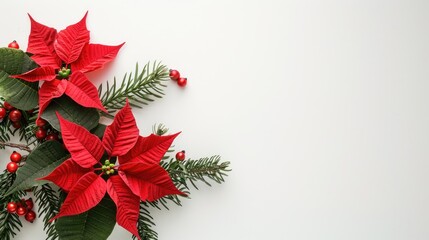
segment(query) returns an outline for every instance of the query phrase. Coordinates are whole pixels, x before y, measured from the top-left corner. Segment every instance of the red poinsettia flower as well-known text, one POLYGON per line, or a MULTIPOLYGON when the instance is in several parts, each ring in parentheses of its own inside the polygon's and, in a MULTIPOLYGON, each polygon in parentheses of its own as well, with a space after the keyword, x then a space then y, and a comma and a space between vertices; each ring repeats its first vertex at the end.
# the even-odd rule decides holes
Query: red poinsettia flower
POLYGON ((62 206, 59 213, 52 220, 64 216, 79 214, 88 210, 97 205, 107 192, 115 203, 117 207, 117 223, 138 237, 137 224, 139 213, 139 201, 153 201, 167 195, 184 194, 176 188, 167 171, 162 168, 159 163, 175 138, 179 133, 167 136, 150 135, 149 137, 141 137, 131 110, 128 101, 124 108, 117 113, 112 124, 106 128, 105 133, 102 140, 77 124, 67 121, 58 115, 60 123, 62 135, 65 145, 71 154, 71 158, 65 161, 47 176, 41 179, 51 181, 69 193, 62 206), (116 164, 112 163, 116 157, 116 164))
POLYGON ((86 21, 87 13, 82 20, 57 33, 56 29, 48 27, 37 22, 30 16, 31 24, 31 31, 27 51, 33 55, 31 57, 40 67, 20 75, 12 76, 31 82, 45 80, 39 91, 39 117, 52 100, 66 94, 79 104, 85 107, 96 108, 105 111, 100 99, 96 88, 83 73, 89 72, 103 67, 107 63, 113 60, 116 56, 123 44, 116 46, 109 46, 89 43, 90 35, 86 25, 86 21))

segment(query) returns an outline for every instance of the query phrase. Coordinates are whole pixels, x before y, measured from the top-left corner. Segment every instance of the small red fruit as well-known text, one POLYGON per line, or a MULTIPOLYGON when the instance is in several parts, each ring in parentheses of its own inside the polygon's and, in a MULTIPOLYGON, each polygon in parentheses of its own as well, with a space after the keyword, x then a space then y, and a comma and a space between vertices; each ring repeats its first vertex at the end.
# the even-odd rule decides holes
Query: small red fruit
POLYGON ((28 210, 29 210, 33 209, 34 205, 33 200, 32 202, 32 198, 28 198, 30 199, 25 200, 25 205, 28 210))
POLYGON ((9 119, 13 122, 19 122, 21 120, 22 114, 20 111, 15 109, 16 110, 12 110, 9 114, 9 119))
POLYGON ((8 47, 11 48, 19 49, 19 44, 14 40, 13 42, 9 43, 8 47))
POLYGON ((185 158, 185 151, 183 150, 179 152, 177 152, 175 158, 176 156, 176 160, 181 161, 183 161, 185 158))
POLYGON ((23 206, 19 206, 16 210, 16 213, 21 216, 25 215, 27 213, 27 209, 23 206))
POLYGON ((25 214, 25 218, 28 222, 33 223, 33 221, 34 221, 36 217, 36 213, 34 211, 30 210, 25 214))
POLYGON ((12 125, 15 129, 17 129, 21 128, 21 123, 19 122, 13 122, 12 125))
POLYGON ((9 111, 14 109, 14 107, 7 102, 4 102, 3 105, 6 110, 10 110, 9 111))
POLYGON ((10 155, 10 159, 12 162, 19 163, 21 161, 22 157, 23 156, 19 153, 15 151, 10 155))
POLYGON ((39 127, 44 127, 47 123, 47 121, 41 118, 38 118, 36 121, 36 125, 39 127))
POLYGON ((9 162, 7 165, 7 171, 11 173, 15 173, 16 172, 18 168, 18 164, 14 162, 9 162))
POLYGON ((3 119, 7 114, 7 110, 5 108, 1 107, 0 110, 0 119, 3 119))
POLYGON ((14 202, 9 202, 7 205, 7 211, 10 213, 14 213, 17 209, 17 204, 14 202))
POLYGON ((185 87, 187 83, 187 78, 180 78, 177 80, 177 84, 181 87, 185 87))
POLYGON ((41 140, 45 138, 47 134, 46 130, 42 129, 44 128, 39 128, 35 133, 36 138, 39 140, 41 140))
POLYGON ((171 79, 176 81, 180 78, 180 74, 179 71, 172 69, 170 69, 169 74, 169 75, 171 79))
POLYGON ((46 141, 53 140, 58 140, 59 139, 57 134, 55 133, 51 133, 47 135, 45 139, 46 141))

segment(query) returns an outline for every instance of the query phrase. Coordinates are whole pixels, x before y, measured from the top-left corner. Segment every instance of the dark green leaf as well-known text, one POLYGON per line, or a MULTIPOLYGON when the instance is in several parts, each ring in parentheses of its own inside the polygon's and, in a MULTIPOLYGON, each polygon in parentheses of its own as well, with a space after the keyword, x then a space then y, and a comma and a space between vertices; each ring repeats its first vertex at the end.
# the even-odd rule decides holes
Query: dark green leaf
POLYGON ((72 99, 67 96, 63 95, 62 97, 54 99, 42 114, 42 118, 48 121, 56 130, 60 131, 60 127, 58 119, 55 112, 57 112, 64 118, 75 123, 84 127, 89 130, 90 130, 97 126, 99 122, 100 117, 97 109, 92 108, 88 108, 81 106, 73 101, 72 99))
POLYGON ((101 124, 99 124, 93 129, 92 129, 91 133, 92 133, 97 136, 98 136, 101 140, 103 136, 107 126, 103 124, 99 123, 101 124))
POLYGON ((114 203, 107 194, 97 206, 93 208, 88 211, 78 215, 62 217, 57 220, 56 225, 57 230, 61 240, 106 240, 113 230, 116 223, 116 207, 114 203))
POLYGON ((10 48, 0 48, 0 70, 1 70, 11 75, 15 75, 24 73, 37 67, 39 66, 26 54, 26 53, 21 50, 10 48))
POLYGON ((38 102, 38 83, 32 83, 9 77, 11 75, 21 74, 37 67, 37 64, 21 50, 6 48, 0 48, 0 95, 6 99, 9 103, 18 108, 24 110, 30 110, 37 106, 38 102))
POLYGON ((40 145, 29 154, 27 158, 26 162, 24 166, 19 168, 17 172, 17 177, 14 183, 6 194, 7 195, 19 190, 23 190, 28 189, 34 186, 40 185, 45 183, 48 181, 37 181, 36 179, 46 176, 69 157, 62 145, 62 144, 56 141, 48 141, 40 145))

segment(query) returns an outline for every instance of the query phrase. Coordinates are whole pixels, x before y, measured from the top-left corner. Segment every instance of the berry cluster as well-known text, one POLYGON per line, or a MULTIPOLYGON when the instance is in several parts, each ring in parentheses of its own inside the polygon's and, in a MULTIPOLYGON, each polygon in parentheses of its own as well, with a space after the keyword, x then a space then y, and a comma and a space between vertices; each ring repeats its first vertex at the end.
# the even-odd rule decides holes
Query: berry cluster
POLYGON ((15 213, 20 216, 24 216, 25 214, 25 218, 28 222, 32 223, 35 219, 37 214, 33 211, 34 204, 31 198, 27 199, 21 199, 20 201, 14 202, 9 202, 7 205, 7 210, 10 214, 14 214, 15 213))
POLYGON ((18 169, 20 165, 19 164, 23 158, 21 154, 15 151, 10 155, 10 160, 12 161, 8 163, 6 169, 7 167, 7 171, 11 173, 15 173, 18 169))
POLYGON ((35 135, 38 140, 41 141, 57 140, 59 139, 58 132, 55 131, 48 123, 48 122, 41 118, 40 118, 36 120, 36 126, 38 127, 35 132, 35 135))
POLYGON ((185 87, 187 83, 187 78, 182 77, 180 76, 180 72, 178 70, 170 69, 169 73, 170 79, 176 81, 179 86, 181 87, 185 87))
POLYGON ((12 126, 17 129, 19 129, 21 126, 22 112, 11 105, 7 102, 5 102, 4 101, 3 106, 0 107, 0 120, 4 120, 7 116, 12 123, 12 126))

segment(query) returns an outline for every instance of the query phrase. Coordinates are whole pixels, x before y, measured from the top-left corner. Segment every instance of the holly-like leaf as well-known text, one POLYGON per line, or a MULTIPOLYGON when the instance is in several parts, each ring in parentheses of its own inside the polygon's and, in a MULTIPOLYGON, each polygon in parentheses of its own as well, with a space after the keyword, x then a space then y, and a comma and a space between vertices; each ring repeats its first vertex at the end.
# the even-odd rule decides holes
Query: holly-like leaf
POLYGON ((139 195, 142 201, 154 201, 167 195, 179 194, 183 195, 185 194, 178 190, 172 181, 169 175, 160 165, 156 164, 147 164, 139 162, 130 162, 119 166, 119 174, 124 181, 130 188, 134 194, 139 195))
POLYGON ((120 156, 128 152, 135 144, 138 139, 139 135, 139 131, 137 127, 135 119, 133 115, 130 107, 128 101, 127 101, 125 106, 117 113, 112 124, 107 127, 102 141, 105 148, 107 152, 110 156, 120 156))
POLYGON ((37 67, 37 64, 22 51, 20 50, 9 48, 0 48, 0 95, 6 99, 9 103, 18 108, 24 110, 30 110, 37 106, 38 92, 37 94, 38 87, 38 83, 28 83, 21 80, 10 77, 12 75, 20 74, 31 70, 37 67))
POLYGON ((90 171, 92 170, 90 169, 81 167, 81 166, 71 159, 68 159, 52 171, 49 175, 39 179, 40 180, 46 180, 50 181, 54 183, 58 186, 67 191, 70 191, 72 188, 78 181, 81 177, 90 171))
POLYGON ((74 72, 69 79, 68 85, 65 93, 77 103, 85 107, 92 108, 96 108, 102 111, 107 112, 107 111, 103 106, 101 102, 96 88, 88 79, 82 72, 74 72))
POLYGON ((48 27, 44 25, 37 22, 29 15, 31 23, 31 30, 29 38, 27 51, 33 54, 31 58, 35 61, 41 66, 49 66, 57 70, 61 64, 61 60, 57 56, 55 52, 54 45, 56 38, 57 33, 56 29, 48 27))
POLYGON ((6 195, 10 194, 16 191, 28 189, 34 186, 40 185, 45 183, 48 181, 38 181, 38 179, 47 175, 50 173, 58 166, 70 157, 64 149, 62 145, 57 141, 48 141, 43 143, 36 148, 28 155, 25 165, 19 168, 17 172, 17 177, 14 183, 6 195))
POLYGON ((140 239, 137 228, 137 222, 139 215, 139 206, 140 200, 139 196, 136 196, 123 181, 120 176, 116 175, 110 177, 107 182, 107 191, 110 196, 115 203, 117 207, 117 213, 116 220, 118 224, 126 229, 134 235, 140 239))
POLYGON ((90 168, 94 165, 98 163, 104 153, 104 149, 99 138, 91 133, 86 129, 72 122, 66 120, 59 114, 57 114, 60 122, 62 136, 64 143, 66 147, 69 151, 71 155, 73 160, 78 164, 84 168, 90 168))
POLYGON ((79 125, 84 127, 89 130, 97 126, 100 118, 99 114, 97 110, 93 108, 86 108, 76 103, 71 99, 67 96, 64 95, 59 98, 53 99, 49 105, 45 110, 41 116, 41 117, 49 122, 55 129, 59 131, 60 127, 58 119, 55 112, 57 112, 64 118, 79 125))
POLYGON ((73 187, 70 191, 61 207, 59 213, 53 218, 50 220, 52 221, 60 217, 74 215, 82 213, 96 206, 101 200, 104 196, 106 192, 106 183, 101 177, 91 171, 82 176, 79 180, 73 187))
POLYGON ((44 80, 47 81, 51 81, 55 79, 56 77, 55 69, 49 66, 43 66, 45 67, 40 67, 29 71, 22 74, 14 75, 10 77, 22 79, 28 82, 36 82, 44 80))
POLYGON ((69 26, 65 29, 59 32, 57 36, 57 40, 54 44, 55 49, 57 54, 65 63, 69 64, 77 60, 81 53, 84 46, 89 43, 90 37, 89 31, 86 26, 86 22, 87 12, 84 17, 77 23, 69 26))
POLYGON ((121 47, 125 44, 123 43, 117 46, 110 46, 98 44, 89 44, 84 47, 82 51, 81 55, 77 61, 72 64, 72 71, 90 72, 102 68, 107 63, 113 60, 116 56, 121 47))
POLYGON ((116 223, 115 214, 116 216, 116 208, 114 203, 107 194, 106 194, 99 204, 90 210, 78 215, 61 217, 56 221, 55 226, 61 240, 106 240, 113 230, 116 223))
POLYGON ((142 137, 140 136, 137 142, 133 148, 124 155, 118 157, 119 163, 124 164, 130 162, 142 162, 149 163, 158 164, 169 148, 174 140, 180 133, 175 134, 166 136, 160 136, 152 134, 147 137, 142 137))

